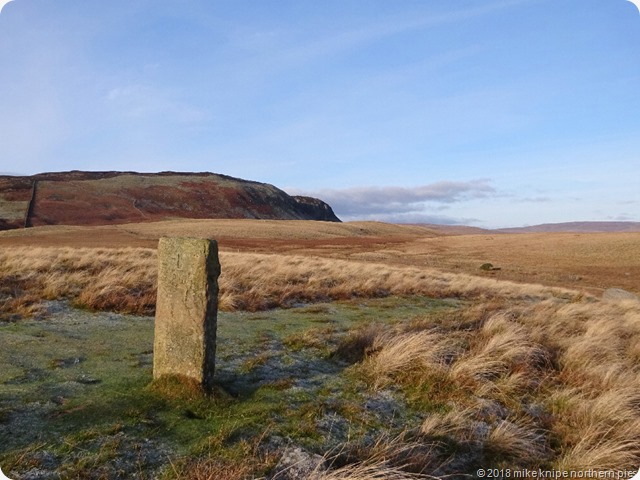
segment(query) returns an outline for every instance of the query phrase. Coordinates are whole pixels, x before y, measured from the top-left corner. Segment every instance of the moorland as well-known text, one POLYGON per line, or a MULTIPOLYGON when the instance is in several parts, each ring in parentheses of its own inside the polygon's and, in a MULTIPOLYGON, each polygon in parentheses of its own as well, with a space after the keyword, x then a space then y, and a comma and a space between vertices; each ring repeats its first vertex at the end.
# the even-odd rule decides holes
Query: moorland
POLYGON ((46 226, 0 232, 0 466, 18 478, 298 478, 339 479, 382 478, 395 479, 476 476, 479 468, 519 468, 570 471, 638 469, 640 456, 640 233, 453 233, 427 227, 364 222, 184 219, 106 226, 46 226), (157 239, 164 235, 214 238, 219 241, 221 265, 216 395, 204 397, 188 385, 151 382, 151 368, 157 239), (305 477, 294 477, 300 466, 309 467, 305 477))

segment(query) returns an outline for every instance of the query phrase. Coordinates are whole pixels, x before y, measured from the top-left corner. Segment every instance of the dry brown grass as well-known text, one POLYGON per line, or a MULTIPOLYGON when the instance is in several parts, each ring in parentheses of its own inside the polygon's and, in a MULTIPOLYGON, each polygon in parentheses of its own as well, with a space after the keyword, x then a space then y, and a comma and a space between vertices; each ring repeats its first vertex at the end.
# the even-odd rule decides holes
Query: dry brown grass
POLYGON ((103 309, 142 314, 152 313, 155 302, 155 252, 147 249, 124 249, 120 250, 100 249, 42 248, 17 248, 0 251, 0 285, 14 284, 10 292, 3 288, 4 298, 0 298, 0 314, 10 315, 23 313, 20 309, 29 305, 34 297, 49 300, 65 298, 80 306, 95 309, 103 309))
POLYGON ((637 345, 640 341, 640 302, 609 302, 584 299, 577 303, 550 299, 538 302, 516 301, 482 319, 482 309, 467 310, 466 315, 478 315, 477 322, 461 321, 447 326, 441 322, 437 334, 432 330, 434 322, 422 321, 423 331, 416 331, 416 324, 400 327, 380 333, 371 343, 377 345, 356 369, 374 390, 388 384, 400 385, 411 393, 418 384, 430 385, 421 401, 427 406, 436 399, 447 398, 448 412, 432 411, 424 420, 420 432, 428 439, 447 439, 460 445, 479 446, 494 460, 502 458, 509 465, 551 467, 563 470, 634 468, 640 463, 640 369, 637 362, 637 345))
POLYGON ((426 331, 395 334, 383 334, 374 340, 372 348, 377 354, 369 356, 366 360, 365 370, 372 380, 372 384, 375 389, 383 387, 393 382, 400 376, 410 375, 414 372, 422 372, 427 371, 434 373, 444 368, 446 358, 453 355, 457 351, 455 343, 438 333, 426 331))
MULTIPOLYGON (((516 297, 542 298, 548 296, 577 296, 577 292, 504 282, 467 275, 446 273, 427 269, 331 259, 316 257, 222 252, 219 305, 222 310, 262 310, 277 307, 287 307, 297 303, 365 297, 418 294, 441 298, 452 296, 465 298, 516 297)), ((33 296, 47 299, 68 298, 76 305, 92 309, 102 309, 141 314, 153 313, 155 301, 156 263, 154 250, 137 248, 117 249, 28 248, 17 247, 0 251, 0 276, 2 285, 14 285, 11 289, 3 288, 0 310, 10 314, 33 308, 33 296)))
POLYGON ((538 431, 535 425, 525 420, 520 422, 507 420, 502 420, 495 425, 484 442, 485 448, 497 455, 509 457, 516 459, 521 464, 529 464, 533 465, 538 464, 546 458, 546 448, 544 435, 538 431))
MULTIPOLYGON (((185 457, 171 463, 171 478, 183 480, 255 480, 266 479, 263 474, 274 467, 279 459, 276 451, 268 452, 260 448, 261 436, 257 440, 250 442, 243 439, 236 447, 235 455, 231 458, 217 457, 213 455, 202 457, 185 457)), ((215 445, 219 438, 214 438, 209 441, 220 449, 221 445, 215 445)))
POLYGON ((176 479, 193 480, 217 480, 221 479, 246 480, 257 478, 253 475, 254 471, 251 465, 244 462, 233 462, 208 458, 206 459, 197 459, 186 462, 178 466, 173 465, 173 473, 176 479))
MULTIPOLYGON (((485 460, 505 466, 522 465, 574 470, 589 468, 637 468, 640 458, 640 301, 602 301, 579 291, 507 281, 510 262, 520 261, 519 280, 527 278, 538 257, 536 278, 557 285, 567 272, 605 270, 592 285, 617 286, 608 282, 628 261, 631 274, 637 266, 637 234, 602 235, 589 250, 588 244, 564 261, 560 256, 594 236, 558 236, 540 252, 549 235, 426 239, 397 244, 394 248, 339 245, 331 251, 315 242, 296 246, 304 255, 257 253, 224 249, 221 254, 220 309, 256 310, 307 302, 392 295, 421 295, 467 299, 470 307, 410 321, 391 328, 371 327, 354 331, 344 339, 336 354, 358 364, 352 367, 373 389, 401 388, 416 408, 424 408, 425 419, 413 436, 423 450, 442 441, 462 452, 481 449, 485 460), (500 273, 481 276, 403 264, 415 261, 470 272, 479 258, 504 267, 500 273), (602 252, 612 247, 627 249, 620 255, 602 252), (525 237, 532 242, 524 254, 525 237), (440 253, 427 253, 442 246, 440 253), (445 259, 452 252, 461 256, 445 259)), ((155 251, 151 249, 92 249, 13 247, 0 250, 0 316, 27 316, 42 310, 38 300, 64 298, 88 308, 151 313, 155 302, 155 251)), ((381 461, 374 450, 358 461, 321 478, 414 478, 403 465, 381 461)), ((220 469, 241 467, 209 461, 197 467, 204 477, 220 469)), ((402 449, 410 442, 399 438, 394 448, 402 449)), ((436 451, 428 460, 443 460, 436 451)), ((240 470, 228 478, 243 478, 240 470)), ((302 337, 291 340, 306 343, 302 337)))
POLYGON ((437 298, 453 297, 464 298, 509 298, 526 297, 531 299, 555 296, 572 298, 578 296, 579 292, 531 285, 525 285, 462 274, 453 274, 430 269, 356 261, 339 260, 306 256, 234 253, 222 252, 223 273, 220 278, 222 303, 234 306, 238 309, 259 309, 290 305, 294 303, 394 295, 426 295, 437 298))
POLYGON ((362 361, 368 354, 372 353, 373 345, 379 335, 384 329, 381 324, 372 323, 356 329, 351 330, 340 342, 334 353, 335 356, 344 360, 350 363, 356 363, 362 361))
POLYGON ((353 222, 341 223, 302 221, 227 220, 222 219, 202 220, 183 220, 93 227, 52 226, 0 232, 0 247, 31 246, 109 247, 120 248, 133 246, 155 248, 159 237, 185 234, 218 239, 223 250, 252 253, 280 253, 318 256, 379 263, 412 265, 457 273, 480 274, 498 279, 584 289, 594 294, 611 287, 620 287, 640 294, 640 233, 558 233, 446 235, 441 231, 421 227, 370 222, 353 222), (500 267, 501 271, 481 272, 478 267, 488 262, 500 267))
POLYGON ((235 219, 179 219, 166 221, 98 226, 72 226, 68 225, 42 226, 32 228, 0 231, 0 246, 7 247, 24 246, 71 247, 75 248, 90 247, 108 247, 112 248, 141 247, 155 248, 160 237, 186 235, 202 238, 216 238, 223 247, 249 251, 271 252, 318 246, 355 245, 370 245, 387 240, 402 242, 421 237, 440 236, 442 234, 424 227, 388 224, 379 222, 350 222, 344 223, 309 221, 235 219))
POLYGON ((315 480, 409 480, 432 479, 437 477, 416 473, 411 473, 406 471, 399 467, 389 466, 386 461, 378 459, 369 459, 369 460, 351 465, 344 466, 337 469, 319 473, 311 478, 315 480))
POLYGON ((426 473, 435 471, 447 462, 441 458, 442 445, 438 442, 427 443, 418 441, 408 432, 404 432, 397 436, 382 435, 373 442, 365 445, 359 443, 343 445, 341 451, 324 454, 325 460, 312 474, 310 480, 405 480, 434 479, 440 477, 426 473))
POLYGON ((444 236, 417 239, 395 247, 399 252, 396 260, 437 268, 442 270, 478 274, 480 265, 488 261, 502 270, 498 271, 485 274, 500 279, 584 289, 593 292, 600 292, 605 288, 618 287, 640 294, 640 285, 637 280, 640 276, 640 233, 532 233, 527 234, 470 235, 444 236))

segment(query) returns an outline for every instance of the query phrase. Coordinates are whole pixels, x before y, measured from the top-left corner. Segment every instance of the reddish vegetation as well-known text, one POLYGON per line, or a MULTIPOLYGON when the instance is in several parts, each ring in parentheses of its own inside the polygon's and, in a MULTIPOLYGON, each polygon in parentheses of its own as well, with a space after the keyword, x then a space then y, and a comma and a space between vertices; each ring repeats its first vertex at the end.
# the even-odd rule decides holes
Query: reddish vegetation
POLYGON ((142 174, 130 172, 68 172, 62 173, 41 174, 30 177, 0 177, 0 229, 19 228, 23 226, 58 225, 100 225, 161 220, 175 218, 238 218, 339 221, 329 206, 318 200, 305 197, 293 197, 271 185, 209 173, 184 173, 164 172, 157 174, 142 174), (32 204, 28 205, 35 187, 32 204))

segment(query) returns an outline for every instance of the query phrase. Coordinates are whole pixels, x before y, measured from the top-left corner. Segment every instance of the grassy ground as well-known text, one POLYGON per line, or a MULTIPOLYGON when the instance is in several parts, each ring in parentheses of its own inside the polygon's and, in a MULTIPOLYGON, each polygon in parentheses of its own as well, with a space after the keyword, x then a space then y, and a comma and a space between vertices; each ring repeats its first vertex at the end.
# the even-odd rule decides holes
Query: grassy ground
MULTIPOLYGON (((155 303, 155 250, 144 248, 11 247, 0 250, 0 464, 5 472, 55 474, 65 478, 269 478, 288 445, 325 456, 329 470, 318 474, 320 479, 411 478, 418 476, 473 475, 478 468, 517 468, 571 470, 636 469, 640 463, 640 305, 637 300, 605 300, 591 294, 605 287, 628 286, 614 277, 638 267, 638 235, 632 234, 593 236, 507 236, 427 237, 408 232, 401 238, 379 230, 361 233, 328 232, 325 239, 300 238, 316 234, 301 227, 297 240, 279 242, 274 224, 263 230, 270 238, 223 246, 216 396, 206 399, 188 384, 165 382, 151 386, 152 317, 123 315, 122 311, 149 315, 155 303), (559 289, 562 277, 583 269, 590 288, 559 289), (534 268, 547 286, 523 282, 534 268), (491 262, 502 270, 479 270, 483 262, 491 262), (517 263, 521 278, 513 284, 517 263)), ((632 275, 628 290, 639 292, 632 275)), ((563 284, 582 285, 580 279, 563 284)))
MULTIPOLYGON (((53 311, 46 321, 24 321, 1 325, 0 364, 9 367, 2 370, 0 404, 0 463, 6 473, 53 468, 64 478, 137 478, 174 477, 196 458, 213 458, 221 465, 247 464, 247 452, 261 453, 250 463, 252 475, 260 475, 275 465, 277 451, 288 441, 322 453, 346 441, 350 435, 381 433, 383 426, 375 411, 367 412, 362 392, 350 384, 349 362, 333 354, 348 330, 370 324, 389 325, 397 321, 397 313, 408 317, 456 309, 452 302, 417 298, 409 299, 386 299, 328 304, 258 313, 220 313, 217 364, 218 390, 215 398, 206 399, 182 385, 170 383, 151 385, 153 318, 78 311, 55 301, 48 305, 53 311)), ((402 400, 388 400, 399 408, 404 408, 402 400)))
POLYGON ((326 456, 333 469, 320 478, 373 478, 372 469, 386 474, 378 478, 409 478, 418 473, 434 476, 472 474, 479 468, 515 468, 573 470, 633 469, 640 459, 640 378, 639 365, 640 309, 638 302, 571 301, 559 298, 461 301, 412 296, 334 302, 260 312, 221 312, 219 320, 218 387, 213 398, 204 398, 188 384, 167 382, 151 385, 152 318, 76 310, 55 301, 47 305, 51 311, 47 320, 25 320, 1 325, 0 364, 4 365, 0 398, 0 464, 17 477, 28 472, 55 472, 63 478, 257 478, 272 473, 285 447, 291 444, 326 456), (356 470, 369 471, 369 476, 357 477, 356 470))

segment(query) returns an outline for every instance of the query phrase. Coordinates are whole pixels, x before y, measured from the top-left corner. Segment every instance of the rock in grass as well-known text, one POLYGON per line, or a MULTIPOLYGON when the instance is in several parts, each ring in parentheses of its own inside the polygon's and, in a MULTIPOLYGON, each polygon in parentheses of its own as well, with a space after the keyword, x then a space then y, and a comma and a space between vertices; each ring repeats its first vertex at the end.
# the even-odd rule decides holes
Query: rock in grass
POLYGON ((91 385, 100 383, 101 381, 100 379, 90 376, 91 375, 82 374, 75 380, 79 383, 87 385, 91 385))
POLYGON ((34 468, 22 474, 19 478, 22 480, 60 480, 61 478, 59 474, 55 472, 45 470, 37 468, 34 468))
POLYGON ((605 300, 617 301, 624 300, 633 300, 640 301, 640 297, 639 296, 625 290, 618 288, 609 288, 603 292, 602 297, 605 300))
POLYGON ((324 458, 320 455, 308 453, 299 447, 289 447, 284 452, 280 460, 275 469, 275 474, 271 480, 312 480, 319 477, 320 473, 325 470, 324 465, 324 458))

